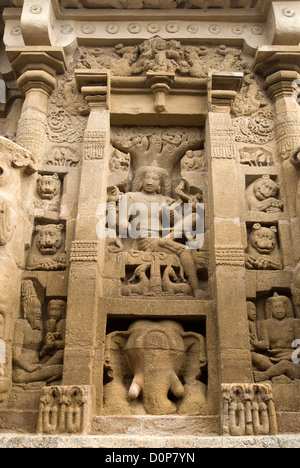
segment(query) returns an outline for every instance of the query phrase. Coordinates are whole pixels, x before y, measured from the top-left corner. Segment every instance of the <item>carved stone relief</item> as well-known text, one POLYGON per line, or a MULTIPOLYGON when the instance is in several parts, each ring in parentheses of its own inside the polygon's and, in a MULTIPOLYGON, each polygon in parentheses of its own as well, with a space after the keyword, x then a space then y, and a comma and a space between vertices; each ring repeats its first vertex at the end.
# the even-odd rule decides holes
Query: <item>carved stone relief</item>
POLYGON ((202 9, 213 8, 243 8, 250 9, 259 2, 250 0, 160 0, 162 1, 154 0, 61 0, 61 5, 66 8, 105 8, 128 9, 136 9, 145 8, 162 9, 185 8, 198 8, 202 9))
POLYGON ((249 323, 251 351, 254 374, 254 378, 256 382, 272 381, 274 383, 285 383, 299 379, 300 373, 300 368, 298 356, 299 352, 300 324, 299 319, 294 318, 293 306, 291 300, 286 296, 275 293, 265 303, 265 318, 258 320, 255 303, 251 302, 247 303, 249 323))
POLYGON ((41 434, 81 434, 88 431, 90 423, 91 400, 90 387, 86 386, 58 386, 54 387, 44 387, 42 396, 40 400, 40 404, 38 421, 37 432, 41 434))
POLYGON ((246 147, 240 150, 240 160, 241 164, 246 165, 252 167, 268 167, 274 165, 274 159, 271 152, 263 148, 250 147, 248 148, 246 147))
POLYGON ((15 332, 13 344, 13 383, 20 385, 41 382, 49 383, 54 381, 58 381, 62 378, 64 347, 65 321, 65 304, 61 301, 51 301, 48 308, 48 315, 46 325, 46 337, 44 342, 43 333, 42 306, 33 284, 31 280, 27 280, 22 283, 22 295, 21 300, 22 314, 22 318, 18 319, 15 326, 15 332))
POLYGON ((282 270, 282 264, 277 235, 277 226, 268 227, 257 223, 252 226, 248 240, 248 247, 246 255, 246 266, 248 269, 267 270, 282 270))
POLYGON ((279 199, 279 192, 280 188, 279 184, 275 181, 268 175, 263 175, 263 176, 254 181, 247 189, 246 192, 248 207, 250 211, 256 211, 268 213, 281 213, 284 207, 284 203, 279 199))
MULTIPOLYGON (((194 246, 200 240, 191 233, 195 230, 195 225, 201 221, 197 206, 202 200, 202 191, 189 192, 187 181, 182 180, 174 192, 180 197, 178 201, 170 198, 172 186, 170 177, 165 169, 153 166, 144 166, 136 172, 132 185, 132 191, 122 195, 117 187, 113 188, 108 197, 109 211, 109 216, 115 220, 120 212, 118 223, 119 229, 117 235, 121 238, 135 238, 134 243, 127 259, 127 264, 134 265, 135 269, 127 285, 123 287, 123 295, 160 295, 164 293, 184 294, 188 295, 193 291, 195 298, 204 298, 206 294, 201 287, 198 276, 197 268, 191 249, 187 248, 187 243, 194 246), (182 203, 189 201, 190 212, 183 212, 182 203), (162 212, 157 212, 156 219, 153 209, 154 204, 162 212), (169 220, 169 235, 166 234, 167 226, 163 219, 169 220), (137 233, 133 235, 132 225, 138 225, 137 233), (138 204, 140 212, 138 216, 134 216, 138 204), (174 267, 180 270, 178 275, 174 272, 174 267), (189 285, 185 283, 184 273, 186 275, 189 285), (126 213, 123 212, 126 204, 126 213), (181 242, 185 239, 186 244, 181 242)), ((156 141, 161 149, 161 139, 156 141)))
MULTIPOLYGON (((165 74, 175 74, 197 78, 207 78, 210 69, 221 71, 244 71, 251 63, 252 59, 244 55, 241 49, 228 47, 221 45, 216 48, 201 46, 183 46, 179 40, 165 40, 159 37, 155 37, 135 46, 125 46, 121 44, 116 45, 114 49, 100 49, 82 48, 80 57, 76 68, 97 69, 109 68, 113 76, 122 76, 126 77, 152 74, 156 75, 165 74)), ((259 91, 252 75, 251 74, 240 100, 243 108, 242 112, 245 116, 245 105, 242 105, 245 100, 251 104, 246 104, 247 112, 258 106, 258 110, 263 104, 256 101, 259 91)))
POLYGON ((104 388, 104 406, 106 414, 150 414, 154 415, 183 414, 193 415, 205 412, 207 393, 207 388, 202 379, 202 375, 207 363, 205 339, 201 334, 185 332, 183 328, 179 323, 172 321, 154 322, 143 320, 132 323, 127 332, 113 332, 106 337, 106 357, 105 366, 107 383, 104 388))
POLYGON ((232 436, 261 435, 272 435, 277 433, 277 423, 275 406, 273 400, 271 385, 265 384, 261 385, 245 384, 226 384, 222 386, 222 414, 223 434, 232 436))
POLYGON ((62 184, 60 179, 57 173, 51 175, 39 175, 37 181, 37 189, 36 198, 34 202, 35 208, 41 209, 47 211, 57 211, 59 207, 61 195, 61 188, 62 184))
POLYGON ((44 270, 48 271, 55 270, 61 270, 65 269, 67 265, 66 262, 65 243, 64 236, 64 226, 61 224, 58 225, 54 224, 49 224, 45 225, 36 225, 33 243, 28 255, 28 259, 26 267, 27 270, 44 270))
POLYGON ((172 176, 175 169, 180 175, 180 169, 179 165, 181 160, 186 154, 188 150, 197 150, 203 146, 204 142, 203 130, 197 128, 173 127, 160 129, 156 127, 139 127, 137 128, 117 128, 112 130, 112 143, 114 147, 123 152, 130 155, 131 159, 131 170, 134 175, 137 171, 145 166, 151 166, 155 165, 165 170, 172 176))

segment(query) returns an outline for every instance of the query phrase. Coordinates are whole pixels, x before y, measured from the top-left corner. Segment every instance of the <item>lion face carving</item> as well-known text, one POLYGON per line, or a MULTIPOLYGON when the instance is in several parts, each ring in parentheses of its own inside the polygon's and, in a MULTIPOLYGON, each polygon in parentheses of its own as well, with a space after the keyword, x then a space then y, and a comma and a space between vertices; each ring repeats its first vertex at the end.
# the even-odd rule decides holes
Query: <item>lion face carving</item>
POLYGON ((282 269, 282 264, 277 235, 277 228, 274 226, 270 227, 262 226, 258 223, 253 225, 252 229, 249 236, 248 245, 248 250, 246 256, 246 267, 249 269, 278 270, 282 269))
POLYGON ((36 228, 36 244, 39 251, 42 255, 52 255, 56 254, 61 247, 63 243, 63 230, 64 228, 62 224, 58 225, 50 224, 52 225, 38 226, 36 228))
POLYGON ((262 255, 270 255, 275 248, 277 244, 277 238, 276 234, 278 229, 274 226, 270 228, 263 227, 259 224, 255 224, 250 235, 249 240, 251 246, 254 247, 257 252, 262 255))
POLYGON ((40 176, 38 177, 37 186, 37 191, 41 199, 46 200, 52 200, 59 194, 61 186, 61 183, 58 174, 53 174, 55 175, 46 175, 40 176))

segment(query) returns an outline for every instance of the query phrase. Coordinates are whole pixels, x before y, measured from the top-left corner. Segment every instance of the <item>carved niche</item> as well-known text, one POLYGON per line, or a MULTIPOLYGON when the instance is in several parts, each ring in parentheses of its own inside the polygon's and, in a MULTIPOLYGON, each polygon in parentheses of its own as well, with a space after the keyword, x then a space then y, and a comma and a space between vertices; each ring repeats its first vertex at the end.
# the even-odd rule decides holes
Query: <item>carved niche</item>
POLYGON ((40 270, 52 271, 65 269, 67 265, 67 260, 65 250, 65 243, 64 224, 48 224, 46 225, 37 225, 35 228, 35 233, 33 243, 28 255, 26 269, 31 271, 40 270))
POLYGON ((36 197, 34 203, 34 207, 46 211, 57 211, 60 203, 61 189, 62 184, 60 179, 57 173, 50 175, 39 175, 37 180, 36 197))
POLYGON ((59 301, 55 300, 50 302, 48 308, 45 335, 44 339, 44 331, 42 305, 38 297, 34 286, 32 280, 26 280, 22 282, 21 298, 22 318, 16 320, 12 354, 13 360, 13 383, 20 385, 24 385, 39 382, 52 383, 50 382, 59 381, 62 377, 65 339, 65 315, 66 305, 64 301, 59 301))
POLYGON ((196 415, 205 412, 207 388, 203 381, 204 373, 207 363, 205 338, 201 334, 185 332, 183 328, 179 323, 172 321, 155 322, 143 320, 132 323, 127 332, 114 332, 106 336, 106 356, 105 365, 106 383, 104 389, 104 408, 105 414, 145 414, 160 415, 177 414, 196 415))
POLYGON ((280 270, 283 268, 277 235, 277 226, 263 226, 257 223, 252 226, 248 240, 248 246, 246 256, 246 266, 248 269, 261 270, 280 270))
POLYGON ((251 302, 247 303, 249 324, 251 350, 254 378, 256 382, 263 382, 268 381, 285 383, 293 381, 300 378, 299 350, 300 338, 300 320, 294 317, 294 312, 291 300, 286 296, 274 292, 274 295, 268 298, 265 303, 265 314, 264 319, 258 319, 255 304, 251 302))
POLYGON ((250 211, 256 211, 268 213, 279 213, 283 211, 284 205, 283 201, 279 200, 280 192, 280 185, 275 181, 268 175, 263 175, 263 176, 254 181, 247 189, 246 192, 248 207, 250 211))

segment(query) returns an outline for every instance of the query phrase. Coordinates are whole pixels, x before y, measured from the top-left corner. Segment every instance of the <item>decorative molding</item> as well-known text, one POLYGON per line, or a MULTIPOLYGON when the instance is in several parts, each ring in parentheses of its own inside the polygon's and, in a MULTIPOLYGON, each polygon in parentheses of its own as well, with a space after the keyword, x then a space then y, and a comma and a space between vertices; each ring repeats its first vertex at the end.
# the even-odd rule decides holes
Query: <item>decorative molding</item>
POLYGON ((235 133, 234 128, 230 127, 219 127, 211 129, 211 154, 212 158, 217 159, 236 159, 237 153, 235 142, 235 133))
POLYGON ((222 421, 223 435, 239 436, 254 435, 274 435, 278 432, 275 406, 273 401, 272 386, 268 384, 234 384, 222 384, 222 407, 221 411, 222 421))
POLYGON ((73 241, 72 244, 70 256, 70 261, 74 263, 94 263, 98 261, 98 251, 99 245, 98 241, 73 241))
POLYGON ((216 258, 216 266, 232 266, 245 267, 245 256, 244 249, 240 246, 216 246, 215 252, 216 258))
POLYGON ((77 434, 88 433, 91 420, 91 388, 88 386, 62 386, 44 387, 40 403, 37 432, 43 434, 77 434))
POLYGON ((92 131, 86 130, 84 134, 83 153, 83 160, 100 160, 104 158, 104 150, 106 145, 107 133, 103 131, 92 131))

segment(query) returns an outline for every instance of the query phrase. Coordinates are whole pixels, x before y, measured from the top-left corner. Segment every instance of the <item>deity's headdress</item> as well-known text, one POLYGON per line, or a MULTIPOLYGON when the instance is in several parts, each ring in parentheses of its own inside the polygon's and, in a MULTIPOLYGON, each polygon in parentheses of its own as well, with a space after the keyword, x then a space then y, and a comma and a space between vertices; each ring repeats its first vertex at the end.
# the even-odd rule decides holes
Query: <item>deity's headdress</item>
POLYGON ((287 316, 290 318, 294 318, 294 314, 293 307, 291 300, 286 296, 280 295, 276 292, 275 292, 272 297, 267 300, 266 303, 266 318, 268 319, 272 318, 272 305, 276 302, 283 302, 286 307, 287 312, 287 316))
POLYGON ((22 282, 21 291, 21 305, 23 318, 26 319, 27 317, 27 313, 28 309, 34 302, 38 302, 40 306, 41 305, 32 281, 30 280, 26 280, 22 282))

